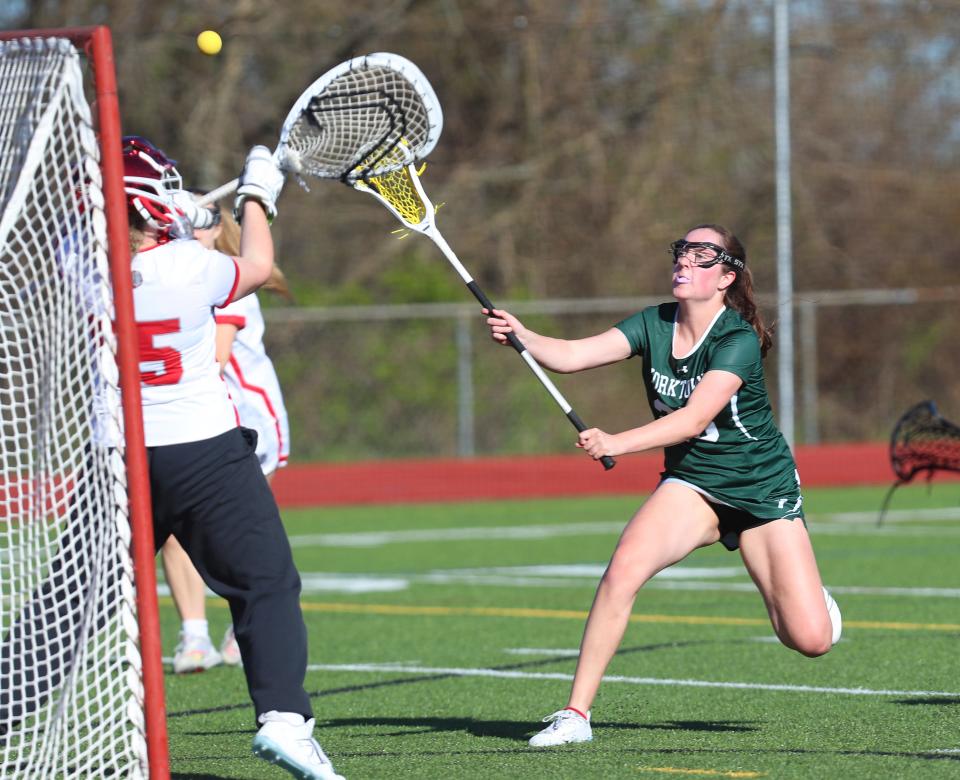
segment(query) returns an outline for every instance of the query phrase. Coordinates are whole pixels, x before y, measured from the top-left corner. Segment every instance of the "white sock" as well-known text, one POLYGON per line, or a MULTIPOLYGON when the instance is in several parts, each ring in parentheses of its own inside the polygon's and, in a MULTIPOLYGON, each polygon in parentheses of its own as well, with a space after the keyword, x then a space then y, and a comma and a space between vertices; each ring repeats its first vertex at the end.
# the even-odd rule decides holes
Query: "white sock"
POLYGON ((182 621, 181 631, 186 636, 197 638, 209 638, 208 620, 191 619, 182 621))
POLYGON ((842 630, 842 616, 839 607, 834 600, 827 589, 823 586, 823 591, 832 627, 832 645, 836 645, 841 638, 842 630))
POLYGON ((291 726, 302 726, 306 722, 304 716, 298 713, 288 712, 280 712, 275 710, 271 710, 258 716, 258 721, 261 725, 270 722, 282 722, 291 726))

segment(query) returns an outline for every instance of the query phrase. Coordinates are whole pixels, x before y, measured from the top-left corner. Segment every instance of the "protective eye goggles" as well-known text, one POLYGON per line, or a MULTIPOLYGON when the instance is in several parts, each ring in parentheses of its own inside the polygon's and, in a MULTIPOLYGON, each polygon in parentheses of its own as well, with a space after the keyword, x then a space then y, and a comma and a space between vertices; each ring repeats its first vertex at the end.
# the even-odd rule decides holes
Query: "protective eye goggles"
POLYGON ((729 265, 739 270, 743 270, 745 266, 743 259, 728 254, 724 248, 716 244, 708 242, 691 242, 681 239, 671 243, 669 250, 675 263, 682 257, 687 257, 692 265, 702 268, 709 268, 720 263, 729 265))
POLYGON ((212 213, 212 221, 210 228, 220 225, 222 220, 221 207, 217 204, 211 204, 206 208, 212 213))

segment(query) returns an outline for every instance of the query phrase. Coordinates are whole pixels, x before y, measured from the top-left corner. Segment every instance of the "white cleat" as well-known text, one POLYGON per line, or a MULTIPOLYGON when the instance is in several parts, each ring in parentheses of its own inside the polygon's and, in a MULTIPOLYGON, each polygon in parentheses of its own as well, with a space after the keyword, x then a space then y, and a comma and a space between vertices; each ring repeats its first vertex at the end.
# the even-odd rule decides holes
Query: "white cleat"
POLYGON ((240 650, 234 632, 232 623, 226 630, 220 649, 220 653, 224 664, 231 666, 242 666, 242 660, 240 650))
POLYGON ((832 645, 836 645, 841 638, 842 630, 842 617, 838 606, 833 598, 827 589, 823 586, 823 592, 828 613, 831 621, 832 629, 832 645))
POLYGON ((270 711, 259 716, 258 720, 262 725, 253 741, 253 752, 256 756, 279 766, 300 780, 344 780, 343 776, 336 773, 331 762, 312 735, 315 719, 305 721, 300 714, 286 712, 270 711))
POLYGON ((529 740, 529 745, 533 747, 550 747, 564 744, 591 741, 593 736, 589 720, 591 715, 588 710, 586 719, 578 713, 569 709, 563 709, 545 717, 542 721, 550 724, 529 740))
POLYGON ((173 665, 175 674, 180 674, 204 671, 220 664, 222 660, 220 653, 214 648, 209 637, 188 636, 181 633, 179 642, 175 650, 173 665))

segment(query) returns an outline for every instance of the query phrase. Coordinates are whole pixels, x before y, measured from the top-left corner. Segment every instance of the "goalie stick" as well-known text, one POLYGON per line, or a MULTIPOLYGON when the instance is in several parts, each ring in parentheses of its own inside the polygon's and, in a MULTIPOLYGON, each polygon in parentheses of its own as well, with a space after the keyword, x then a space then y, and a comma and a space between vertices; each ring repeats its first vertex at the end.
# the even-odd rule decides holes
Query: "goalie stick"
MULTIPOLYGON (((301 176, 338 180, 350 184, 358 178, 384 174, 425 157, 434 147, 442 129, 442 112, 435 93, 424 75, 413 63, 399 55, 381 52, 356 57, 331 69, 311 84, 294 103, 283 123, 274 156, 281 170, 301 176)), ((198 205, 207 205, 234 192, 240 180, 235 179, 200 197, 198 205)))
MULTIPOLYGON (((491 311, 494 307, 436 228, 433 206, 423 190, 413 163, 426 157, 435 146, 443 126, 442 110, 435 93, 423 73, 412 62, 395 54, 381 53, 360 56, 341 64, 321 76, 296 101, 285 120, 274 156, 281 170, 326 179, 336 179, 353 188, 373 195, 407 227, 431 237, 483 307, 491 311)), ((515 335, 509 334, 509 341, 579 432, 588 428, 515 335)), ((239 180, 234 180, 199 198, 198 205, 206 205, 235 191, 239 180)), ((614 468, 614 459, 606 455, 600 460, 605 469, 614 468)))

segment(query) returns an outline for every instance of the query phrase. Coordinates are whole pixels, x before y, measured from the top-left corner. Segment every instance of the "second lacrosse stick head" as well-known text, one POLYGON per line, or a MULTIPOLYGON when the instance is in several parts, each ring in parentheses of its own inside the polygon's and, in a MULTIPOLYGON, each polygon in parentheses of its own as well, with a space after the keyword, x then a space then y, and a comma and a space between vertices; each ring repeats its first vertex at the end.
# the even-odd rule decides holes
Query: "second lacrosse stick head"
POLYGON ((942 417, 933 401, 927 400, 908 409, 897 423, 891 436, 890 449, 891 466, 900 482, 908 482, 919 472, 927 471, 930 475, 937 470, 960 471, 960 427, 942 417))
POLYGON ((428 155, 438 141, 443 125, 442 109, 432 86, 416 65, 399 55, 382 52, 360 56, 340 64, 323 75, 304 92, 291 109, 284 123, 276 153, 281 167, 297 174, 340 180, 346 183, 395 171, 428 155))

